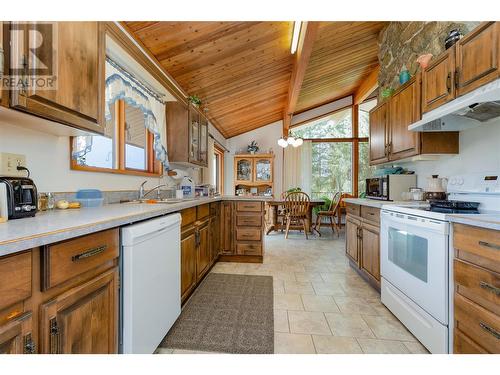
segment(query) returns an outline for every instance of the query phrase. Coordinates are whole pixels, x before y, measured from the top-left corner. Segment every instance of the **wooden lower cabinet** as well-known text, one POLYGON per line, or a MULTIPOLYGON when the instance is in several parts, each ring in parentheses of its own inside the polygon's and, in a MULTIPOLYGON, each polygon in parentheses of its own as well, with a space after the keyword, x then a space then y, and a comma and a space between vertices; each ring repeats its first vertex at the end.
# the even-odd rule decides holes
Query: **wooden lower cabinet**
POLYGON ((204 222, 200 224, 197 230, 198 241, 197 262, 197 281, 199 282, 207 272, 211 263, 211 251, 209 239, 210 238, 209 225, 209 220, 205 220, 204 222))
POLYGON ((353 261, 357 263, 358 262, 359 242, 359 232, 361 224, 361 221, 354 218, 350 215, 347 215, 346 220, 346 253, 349 258, 353 261))
POLYGON ((197 243, 194 228, 182 233, 181 236, 181 299, 184 301, 196 285, 197 280, 196 269, 196 259, 197 243))
POLYGON ((28 312, 8 323, 0 326, 0 354, 35 354, 37 349, 32 335, 32 316, 31 312, 28 312))
POLYGON ((380 225, 378 219, 380 213, 380 209, 374 208, 369 209, 370 216, 363 214, 366 210, 358 205, 348 203, 346 211, 347 212, 346 221, 346 254, 352 267, 372 285, 380 291, 380 225))
POLYGON ((380 281, 380 228, 374 225, 371 225, 367 223, 362 223, 360 234, 361 236, 361 251, 360 268, 367 273, 372 276, 375 280, 380 281))
POLYGON ((53 354, 68 354, 72 353, 87 354, 108 354, 117 353, 118 323, 118 268, 114 268, 81 285, 71 289, 49 301, 41 306, 40 338, 42 352, 53 354))
POLYGON ((500 354, 500 231, 480 228, 459 224, 453 224, 454 264, 454 322, 453 326, 454 332, 454 353, 469 354, 489 353, 500 354))
POLYGON ((242 201, 232 201, 223 202, 221 217, 221 256, 224 261, 251 262, 261 263, 263 259, 264 249, 264 241, 263 241, 265 222, 265 217, 264 202, 252 200, 242 201))
POLYGON ((220 221, 221 203, 217 202, 209 204, 187 209, 181 211, 182 220, 181 235, 181 302, 185 302, 213 265, 217 261, 220 251, 220 221))

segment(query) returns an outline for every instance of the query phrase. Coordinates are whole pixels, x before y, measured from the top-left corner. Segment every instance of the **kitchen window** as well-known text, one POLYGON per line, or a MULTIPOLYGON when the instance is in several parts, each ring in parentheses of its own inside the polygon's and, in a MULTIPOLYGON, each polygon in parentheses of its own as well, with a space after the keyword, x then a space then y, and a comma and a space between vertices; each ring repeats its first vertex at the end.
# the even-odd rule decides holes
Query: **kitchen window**
POLYGON ((145 175, 157 176, 161 175, 161 163, 155 160, 153 146, 153 135, 144 125, 144 115, 142 111, 128 104, 123 100, 117 100, 114 105, 114 111, 112 111, 112 118, 106 122, 104 135, 86 136, 77 136, 72 138, 71 148, 71 168, 77 170, 100 172, 106 172, 137 175, 145 175), (87 147, 79 147, 80 142, 86 143, 87 147), (79 152, 75 153, 76 148, 79 152))
POLYGON ((224 151, 221 147, 214 143, 213 174, 214 172, 213 180, 215 183, 215 188, 217 193, 223 194, 224 178, 224 151))
POLYGON ((377 103, 377 98, 367 100, 359 105, 346 107, 319 118, 296 126, 291 129, 290 135, 312 141, 312 166, 311 193, 313 198, 319 198, 332 195, 335 191, 361 196, 365 193, 365 181, 373 172, 374 168, 369 166, 369 148, 368 144, 369 126, 369 112, 377 103), (358 116, 354 116, 356 110, 358 116))

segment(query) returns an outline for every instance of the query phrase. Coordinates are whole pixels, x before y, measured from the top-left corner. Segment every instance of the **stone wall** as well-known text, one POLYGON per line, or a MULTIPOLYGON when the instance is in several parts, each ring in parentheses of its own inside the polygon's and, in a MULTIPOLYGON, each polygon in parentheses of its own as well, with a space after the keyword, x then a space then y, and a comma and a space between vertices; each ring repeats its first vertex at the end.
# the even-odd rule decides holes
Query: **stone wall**
POLYGON ((480 22, 413 22, 392 22, 380 32, 378 40, 379 46, 379 52, 378 57, 381 69, 378 80, 380 89, 382 90, 389 87, 396 89, 399 85, 399 74, 405 65, 412 76, 416 73, 418 66, 416 61, 417 57, 423 54, 430 53, 436 56, 445 50, 444 45, 444 41, 450 30, 458 27, 464 35, 473 29, 480 22))

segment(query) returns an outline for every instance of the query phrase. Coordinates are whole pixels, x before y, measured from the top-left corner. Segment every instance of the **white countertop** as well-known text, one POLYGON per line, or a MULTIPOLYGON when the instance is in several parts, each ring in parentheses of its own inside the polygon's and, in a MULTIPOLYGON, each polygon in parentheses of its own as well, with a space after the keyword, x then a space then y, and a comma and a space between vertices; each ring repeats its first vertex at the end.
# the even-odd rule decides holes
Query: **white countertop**
POLYGON ((447 215, 447 220, 453 223, 457 223, 479 227, 487 229, 497 230, 500 231, 500 214, 486 214, 468 215, 464 215, 454 214, 452 215, 447 215))
POLYGON ((344 201, 348 203, 379 208, 380 208, 384 205, 392 204, 403 205, 414 204, 417 202, 413 201, 389 201, 372 199, 364 198, 344 198, 344 201))
POLYGON ((207 203, 225 200, 252 200, 265 201, 271 199, 270 197, 249 197, 223 196, 211 198, 201 198, 175 203, 159 203, 155 204, 135 203, 110 204, 95 208, 89 208, 58 210, 39 212, 35 217, 12 220, 0 224, 0 256, 6 255, 32 248, 112 228, 179 211, 183 209, 207 203))

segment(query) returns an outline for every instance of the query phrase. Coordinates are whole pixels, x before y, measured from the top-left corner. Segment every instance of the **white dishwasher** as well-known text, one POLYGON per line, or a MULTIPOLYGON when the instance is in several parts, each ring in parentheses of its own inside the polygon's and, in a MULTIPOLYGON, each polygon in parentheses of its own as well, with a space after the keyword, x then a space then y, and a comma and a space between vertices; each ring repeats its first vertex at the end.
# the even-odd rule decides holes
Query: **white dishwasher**
POLYGON ((127 354, 140 354, 153 353, 178 317, 181 311, 180 280, 180 228, 181 218, 180 214, 172 214, 121 228, 121 329, 120 342, 121 352, 127 354))

